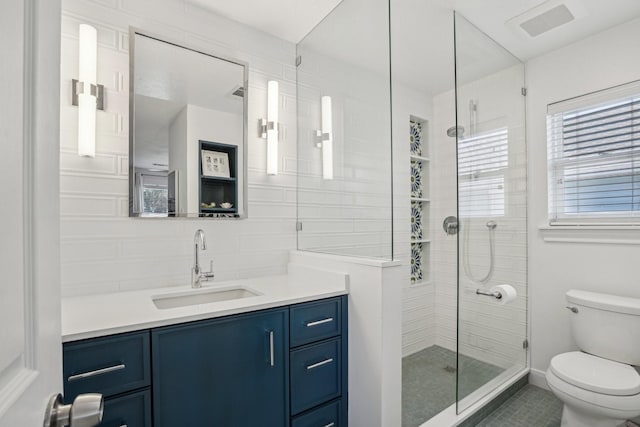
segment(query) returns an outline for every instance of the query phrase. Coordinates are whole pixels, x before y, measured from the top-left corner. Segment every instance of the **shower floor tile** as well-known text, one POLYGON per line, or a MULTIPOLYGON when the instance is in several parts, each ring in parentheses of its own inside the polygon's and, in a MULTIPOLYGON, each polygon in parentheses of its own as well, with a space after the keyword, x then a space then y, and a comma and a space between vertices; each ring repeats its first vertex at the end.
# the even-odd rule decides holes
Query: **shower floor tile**
MULTIPOLYGON (((417 427, 456 401, 456 353, 439 346, 432 346, 403 358, 402 365, 402 427, 417 427)), ((460 390, 461 398, 466 396, 501 373, 503 369, 493 365, 462 355, 460 359, 460 367, 461 373, 460 390)))
POLYGON ((555 397, 551 392, 537 387, 530 384, 527 384, 479 423, 476 426, 481 427, 560 427, 562 410, 562 402, 555 397))

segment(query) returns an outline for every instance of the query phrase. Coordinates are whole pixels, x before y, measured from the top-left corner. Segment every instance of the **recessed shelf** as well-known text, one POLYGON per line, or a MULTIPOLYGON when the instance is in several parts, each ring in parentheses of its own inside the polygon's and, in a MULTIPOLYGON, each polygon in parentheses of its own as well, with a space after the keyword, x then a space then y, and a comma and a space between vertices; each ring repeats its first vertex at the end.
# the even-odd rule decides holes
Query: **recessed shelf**
POLYGON ((411 197, 411 201, 414 202, 430 202, 430 199, 428 198, 421 198, 411 197))
POLYGON ((430 158, 424 156, 414 155, 410 155, 411 160, 414 160, 428 162, 430 161, 430 158))
POLYGON ((430 280, 424 280, 422 281, 413 282, 412 281, 411 286, 425 286, 432 285, 434 281, 430 280))
POLYGON ((224 181, 235 182, 237 179, 234 177, 218 177, 201 175, 201 179, 213 181, 224 181))

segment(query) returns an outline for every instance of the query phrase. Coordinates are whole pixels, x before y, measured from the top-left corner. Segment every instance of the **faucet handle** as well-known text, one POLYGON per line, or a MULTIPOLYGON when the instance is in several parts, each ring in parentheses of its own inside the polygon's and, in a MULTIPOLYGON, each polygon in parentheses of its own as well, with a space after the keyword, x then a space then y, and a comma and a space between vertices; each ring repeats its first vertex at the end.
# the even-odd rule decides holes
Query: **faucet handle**
POLYGON ((202 272, 201 274, 202 280, 207 281, 210 279, 212 279, 215 277, 215 273, 213 271, 213 260, 211 260, 210 263, 210 270, 207 272, 202 272))

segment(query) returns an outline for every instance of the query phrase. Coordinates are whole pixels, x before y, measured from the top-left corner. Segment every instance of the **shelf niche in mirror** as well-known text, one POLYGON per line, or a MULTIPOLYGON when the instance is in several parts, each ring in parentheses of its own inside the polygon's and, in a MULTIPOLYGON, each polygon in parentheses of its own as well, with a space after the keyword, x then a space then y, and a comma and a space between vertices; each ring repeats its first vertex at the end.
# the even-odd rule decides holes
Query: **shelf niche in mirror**
POLYGON ((247 87, 248 64, 178 44, 136 29, 130 29, 130 76, 129 197, 129 216, 141 217, 243 218, 247 217, 247 87), (203 152, 211 163, 209 172, 203 169, 203 152))

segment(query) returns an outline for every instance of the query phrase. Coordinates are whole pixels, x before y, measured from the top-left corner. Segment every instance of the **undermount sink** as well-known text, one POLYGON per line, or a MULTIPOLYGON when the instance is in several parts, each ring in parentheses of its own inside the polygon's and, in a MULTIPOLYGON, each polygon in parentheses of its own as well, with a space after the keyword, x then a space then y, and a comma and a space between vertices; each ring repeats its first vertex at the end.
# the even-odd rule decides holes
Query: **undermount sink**
POLYGON ((175 293, 167 295, 158 295, 150 297, 158 309, 168 309, 203 304, 247 298, 261 295, 258 293, 243 287, 226 287, 228 288, 208 289, 202 289, 187 291, 180 293, 175 293))

